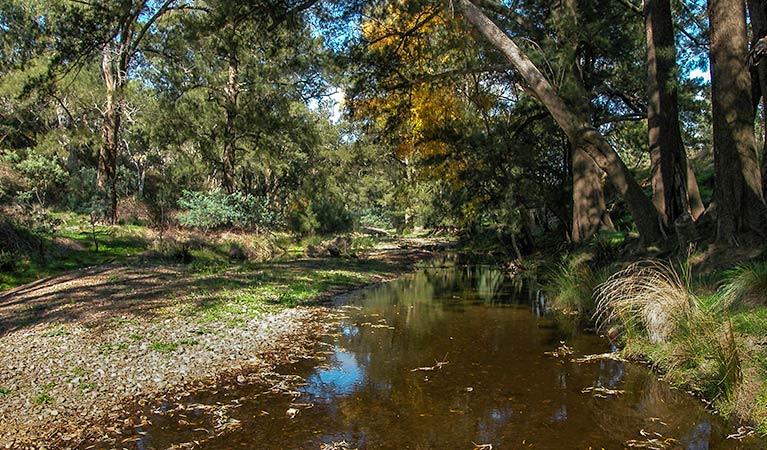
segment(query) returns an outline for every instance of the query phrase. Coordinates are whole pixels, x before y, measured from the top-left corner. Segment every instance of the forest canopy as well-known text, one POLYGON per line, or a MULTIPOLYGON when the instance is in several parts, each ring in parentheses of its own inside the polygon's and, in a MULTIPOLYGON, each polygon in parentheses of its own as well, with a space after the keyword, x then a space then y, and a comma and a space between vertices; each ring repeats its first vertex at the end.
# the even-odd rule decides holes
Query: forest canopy
POLYGON ((122 205, 141 205, 146 221, 159 227, 172 223, 195 228, 285 229, 300 235, 343 232, 361 227, 476 231, 495 226, 533 248, 542 235, 580 243, 605 230, 632 233, 648 245, 683 245, 697 241, 764 242, 767 213, 763 186, 764 111, 762 102, 767 76, 757 41, 767 33, 764 6, 736 0, 711 0, 708 5, 676 0, 565 0, 561 2, 470 0, 357 1, 287 0, 231 1, 162 0, 74 1, 5 0, 0 6, 0 190, 7 220, 44 222, 45 211, 73 211, 113 225, 131 214, 122 205))

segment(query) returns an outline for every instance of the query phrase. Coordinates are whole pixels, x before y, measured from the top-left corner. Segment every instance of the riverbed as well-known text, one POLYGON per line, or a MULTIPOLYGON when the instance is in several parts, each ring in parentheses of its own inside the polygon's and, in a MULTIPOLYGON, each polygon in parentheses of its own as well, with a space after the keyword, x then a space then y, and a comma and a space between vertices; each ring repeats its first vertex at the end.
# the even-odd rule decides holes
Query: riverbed
POLYGON ((533 283, 510 279, 492 265, 462 265, 449 257, 393 282, 342 297, 334 306, 332 333, 322 338, 313 357, 278 369, 272 384, 252 384, 242 379, 223 388, 204 390, 173 401, 166 399, 148 406, 143 412, 135 433, 124 437, 122 445, 142 448, 374 449, 579 449, 658 448, 699 450, 764 448, 764 441, 726 439, 734 431, 722 419, 707 411, 697 399, 658 380, 658 376, 642 366, 608 358, 579 361, 585 356, 612 352, 608 340, 563 324, 546 312, 545 301, 533 283))

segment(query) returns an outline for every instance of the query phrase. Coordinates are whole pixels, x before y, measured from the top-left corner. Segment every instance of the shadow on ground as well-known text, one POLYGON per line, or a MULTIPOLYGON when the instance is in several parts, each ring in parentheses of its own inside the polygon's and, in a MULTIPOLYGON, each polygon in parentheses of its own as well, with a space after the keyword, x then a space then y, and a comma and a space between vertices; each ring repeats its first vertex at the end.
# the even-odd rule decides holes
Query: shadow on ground
MULTIPOLYGON (((75 323, 94 328, 105 326, 126 316, 150 319, 160 317, 167 308, 180 306, 203 309, 209 306, 204 298, 198 300, 190 299, 190 294, 230 289, 245 288, 254 283, 269 283, 278 287, 317 270, 351 270, 371 275, 371 279, 384 279, 412 269, 415 263, 431 256, 429 251, 419 248, 405 248, 374 253, 362 258, 331 258, 305 259, 257 264, 248 264, 219 268, 212 274, 193 273, 188 266, 151 264, 133 265, 112 265, 93 267, 43 279, 15 288, 0 295, 0 336, 41 324, 66 324, 75 323)), ((340 277, 323 285, 328 294, 335 294, 359 284, 340 277)))

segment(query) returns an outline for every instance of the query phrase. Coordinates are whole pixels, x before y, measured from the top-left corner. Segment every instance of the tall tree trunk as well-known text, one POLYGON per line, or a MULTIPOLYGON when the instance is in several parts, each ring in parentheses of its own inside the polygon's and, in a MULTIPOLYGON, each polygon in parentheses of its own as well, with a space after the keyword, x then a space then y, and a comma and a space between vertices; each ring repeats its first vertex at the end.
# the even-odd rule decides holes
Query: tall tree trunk
POLYGON ((614 230, 614 226, 607 211, 604 198, 601 176, 601 172, 592 159, 585 151, 579 148, 573 148, 572 165, 573 181, 572 204, 573 211, 572 224, 572 242, 583 242, 601 230, 614 230))
POLYGON ((647 82, 649 147, 651 160, 653 195, 653 202, 667 225, 671 226, 681 215, 688 213, 696 219, 703 211, 695 178, 688 170, 687 159, 681 135, 678 110, 677 71, 674 33, 669 0, 644 0, 644 11, 647 42, 647 82), (688 199, 698 193, 698 198, 688 199))
POLYGON ((223 168, 222 181, 224 189, 229 193, 235 192, 235 175, 237 159, 236 151, 237 141, 237 129, 238 99, 240 91, 238 83, 239 67, 236 55, 232 53, 229 60, 226 86, 225 91, 226 100, 225 104, 226 114, 226 124, 224 140, 223 168))
MULTIPOLYGON (((764 140, 762 152, 762 165, 761 170, 763 185, 763 195, 767 195, 767 183, 763 183, 767 176, 767 94, 767 64, 763 61, 750 69, 752 85, 752 102, 755 112, 761 99, 763 110, 763 116, 764 140)), ((758 39, 767 35, 767 10, 762 2, 758 0, 749 0, 747 1, 752 33, 751 42, 752 47, 758 39)))
POLYGON ((587 118, 578 117, 564 102, 541 72, 508 36, 499 28, 476 6, 470 0, 459 0, 463 12, 468 21, 496 47, 516 69, 528 85, 529 89, 547 109, 573 145, 584 150, 608 176, 609 181, 623 198, 637 226, 642 240, 646 243, 659 243, 665 240, 661 220, 652 202, 644 193, 614 149, 592 125, 587 118))
POLYGON ((753 126, 754 112, 751 100, 751 79, 745 64, 748 43, 745 18, 745 5, 743 0, 710 0, 708 5, 711 34, 710 54, 712 77, 712 97, 717 226, 717 240, 736 242, 739 236, 764 238, 764 225, 767 221, 767 206, 764 199, 753 126))
MULTIPOLYGON (((577 243, 587 240, 601 229, 610 230, 615 229, 606 208, 600 170, 594 161, 582 148, 571 145, 572 201, 572 223, 571 240, 577 243)), ((571 105, 577 115, 585 118, 591 116, 591 107, 589 97, 585 87, 581 68, 578 62, 579 28, 578 0, 564 0, 552 10, 557 23, 561 54, 560 63, 564 72, 563 82, 559 90, 564 99, 571 105)))
POLYGON ((106 216, 108 221, 114 225, 117 221, 117 160, 120 142, 120 130, 123 111, 123 87, 120 58, 112 43, 105 45, 102 54, 102 75, 106 90, 102 129, 102 145, 99 151, 97 179, 98 186, 105 192, 106 207, 106 216))

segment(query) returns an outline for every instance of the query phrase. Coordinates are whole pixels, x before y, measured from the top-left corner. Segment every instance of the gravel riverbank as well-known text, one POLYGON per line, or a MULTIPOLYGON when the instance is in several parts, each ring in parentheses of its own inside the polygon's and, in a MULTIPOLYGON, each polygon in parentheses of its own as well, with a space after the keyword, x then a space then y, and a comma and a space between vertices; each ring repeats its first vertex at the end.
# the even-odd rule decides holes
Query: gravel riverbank
MULTIPOLYGON (((84 442, 118 427, 125 408, 215 383, 225 376, 252 380, 304 352, 313 344, 315 335, 323 332, 322 321, 332 310, 321 306, 282 307, 265 304, 256 310, 243 306, 242 315, 226 309, 227 315, 208 316, 199 304, 191 310, 188 303, 200 292, 199 283, 211 290, 209 280, 189 274, 181 267, 129 267, 122 266, 89 269, 38 282, 4 293, 0 298, 0 448, 77 448, 84 442)), ((413 263, 431 256, 430 252, 410 245, 408 249, 389 249, 371 257, 390 262, 384 271, 380 268, 341 286, 324 285, 322 295, 336 294, 395 277, 399 273, 412 269, 413 263)), ((290 268, 292 278, 322 267, 322 261, 313 260, 306 264, 293 264, 290 268)), ((238 274, 245 286, 257 278, 259 285, 266 282, 263 273, 238 274)))

